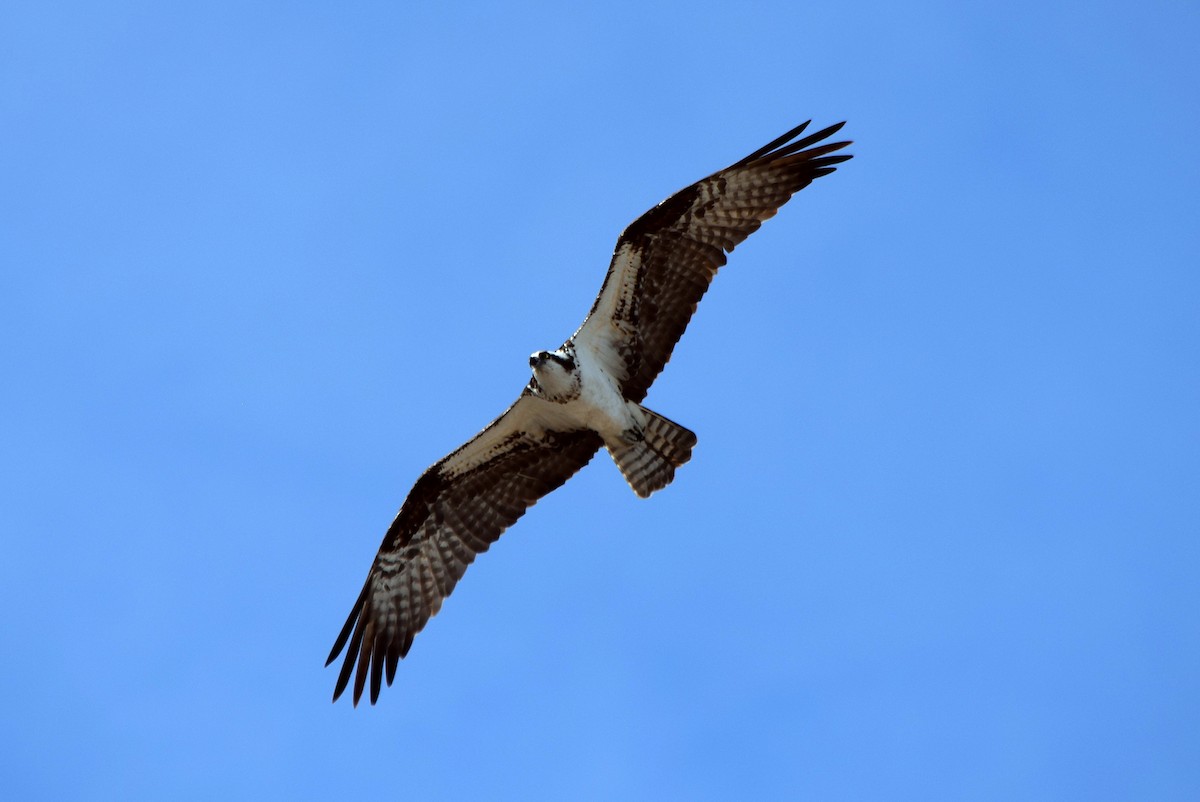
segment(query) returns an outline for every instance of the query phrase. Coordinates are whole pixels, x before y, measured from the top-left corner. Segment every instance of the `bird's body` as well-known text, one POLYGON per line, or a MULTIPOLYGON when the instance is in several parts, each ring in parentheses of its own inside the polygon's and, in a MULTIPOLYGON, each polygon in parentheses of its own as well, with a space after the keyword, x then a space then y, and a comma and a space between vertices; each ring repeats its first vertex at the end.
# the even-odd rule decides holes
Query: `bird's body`
POLYGON ((636 493, 644 498, 669 483, 676 468, 688 461, 696 439, 694 434, 652 412, 624 395, 611 369, 617 357, 607 342, 593 338, 574 338, 555 352, 539 352, 529 357, 533 376, 528 388, 534 397, 548 403, 532 406, 539 424, 552 431, 586 430, 597 434, 636 493), (669 436, 673 444, 661 441, 669 436))
POLYGON ((544 414, 555 418, 554 426, 562 428, 585 428, 598 432, 607 444, 635 423, 628 404, 610 373, 603 366, 604 358, 585 346, 568 350, 564 347, 553 352, 540 352, 530 357, 533 377, 529 386, 533 394, 553 405, 544 414))
POLYGON ((834 153, 849 142, 814 145, 841 128, 841 123, 797 141, 807 122, 735 164, 683 189, 637 219, 620 236, 602 289, 583 325, 559 349, 534 353, 529 360, 532 377, 514 404, 477 436, 432 466, 419 478, 389 528, 358 599, 331 652, 328 663, 349 646, 334 693, 335 701, 355 674, 354 701, 356 705, 370 677, 372 703, 376 702, 385 670, 388 685, 417 632, 436 613, 470 563, 537 500, 566 481, 604 446, 636 494, 645 497, 673 481, 675 470, 689 460, 697 438, 691 431, 644 407, 641 402, 663 367, 725 256, 800 189, 851 157, 834 153))

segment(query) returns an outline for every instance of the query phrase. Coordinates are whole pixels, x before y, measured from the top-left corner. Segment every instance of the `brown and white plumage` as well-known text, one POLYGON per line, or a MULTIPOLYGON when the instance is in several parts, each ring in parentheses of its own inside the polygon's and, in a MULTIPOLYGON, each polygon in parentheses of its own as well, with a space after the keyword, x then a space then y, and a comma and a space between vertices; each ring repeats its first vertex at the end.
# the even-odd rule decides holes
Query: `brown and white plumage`
POLYGON ((441 606, 476 555, 484 551, 538 499, 565 483, 604 445, 633 489, 644 497, 671 482, 676 468, 688 461, 697 438, 692 432, 639 404, 667 361, 726 254, 753 232, 795 193, 851 156, 835 153, 849 142, 816 145, 843 127, 839 124, 798 140, 807 122, 740 161, 676 193, 637 219, 620 236, 602 289, 582 327, 557 351, 536 353, 529 359, 534 376, 515 403, 477 436, 428 469, 416 482, 387 532, 361 592, 330 653, 327 665, 347 649, 333 697, 338 699, 354 674, 353 703, 357 704, 370 678, 370 702, 376 702, 384 676, 390 686, 399 660, 407 654, 414 637, 441 606))
POLYGON ((843 128, 842 122, 796 141, 811 120, 794 129, 736 163, 677 192, 630 224, 618 239, 608 274, 591 312, 573 339, 577 342, 592 339, 614 342, 623 364, 610 366, 621 376, 623 393, 639 402, 664 367, 718 269, 726 263, 726 256, 795 194, 820 176, 835 172, 835 165, 851 158, 849 154, 833 154, 850 142, 834 142, 810 148, 843 128))
POLYGON ((415 484, 384 537, 365 584, 328 658, 327 665, 350 643, 334 692, 335 701, 347 686, 356 658, 358 665, 353 698, 357 705, 369 673, 371 680, 371 702, 377 701, 383 666, 390 686, 399 660, 407 654, 414 636, 439 609, 476 555, 483 552, 536 501, 558 487, 589 462, 602 443, 601 437, 591 430, 547 431, 541 423, 537 408, 551 404, 525 390, 507 411, 471 440, 425 471, 415 484))

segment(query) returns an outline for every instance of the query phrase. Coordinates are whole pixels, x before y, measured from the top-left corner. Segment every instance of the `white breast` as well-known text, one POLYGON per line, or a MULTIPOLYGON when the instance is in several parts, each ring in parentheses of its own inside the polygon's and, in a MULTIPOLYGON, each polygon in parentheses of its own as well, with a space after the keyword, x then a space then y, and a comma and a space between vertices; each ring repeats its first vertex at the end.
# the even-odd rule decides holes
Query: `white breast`
POLYGON ((640 428, 633 416, 637 405, 630 405, 623 396, 614 377, 604 369, 605 360, 586 347, 576 347, 576 355, 581 381, 581 390, 578 402, 584 425, 600 433, 606 441, 619 439, 621 433, 633 428, 640 428))

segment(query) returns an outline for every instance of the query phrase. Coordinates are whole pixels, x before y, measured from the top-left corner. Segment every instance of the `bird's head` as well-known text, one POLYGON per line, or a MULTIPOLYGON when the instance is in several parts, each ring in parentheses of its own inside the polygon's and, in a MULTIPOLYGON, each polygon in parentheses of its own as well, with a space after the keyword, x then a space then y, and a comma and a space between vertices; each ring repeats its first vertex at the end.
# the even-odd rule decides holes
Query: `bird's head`
POLYGON ((555 351, 538 351, 530 356, 529 362, 533 375, 531 387, 536 394, 549 400, 564 401, 570 400, 578 395, 580 387, 580 377, 574 354, 571 350, 561 348, 555 351))

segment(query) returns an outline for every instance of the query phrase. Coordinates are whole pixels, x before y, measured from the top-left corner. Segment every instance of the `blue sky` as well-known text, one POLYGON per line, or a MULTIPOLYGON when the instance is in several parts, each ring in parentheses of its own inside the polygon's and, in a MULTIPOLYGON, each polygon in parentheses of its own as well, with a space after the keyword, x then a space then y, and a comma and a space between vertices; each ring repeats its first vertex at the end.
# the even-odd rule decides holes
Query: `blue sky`
POLYGON ((74 3, 10 3, 0 15, 0 406, 5 558, 0 564, 0 625, 8 654, 0 671, 0 783, 14 799, 411 798, 1195 799, 1200 790, 1200 154, 1200 12, 1194 3, 950 3, 530 4, 426 10, 393 4, 74 3), (846 119, 856 159, 798 196, 731 257, 647 403, 698 433, 696 456, 667 491, 639 501, 604 456, 534 509, 471 569, 374 708, 328 703, 336 672, 321 666, 392 515, 418 474, 505 408, 526 380, 529 352, 558 345, 584 317, 621 228, 655 202, 811 117, 820 125, 846 119))

